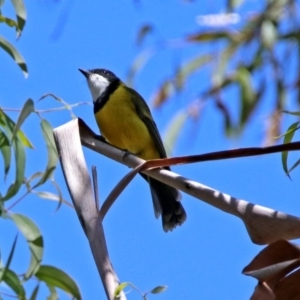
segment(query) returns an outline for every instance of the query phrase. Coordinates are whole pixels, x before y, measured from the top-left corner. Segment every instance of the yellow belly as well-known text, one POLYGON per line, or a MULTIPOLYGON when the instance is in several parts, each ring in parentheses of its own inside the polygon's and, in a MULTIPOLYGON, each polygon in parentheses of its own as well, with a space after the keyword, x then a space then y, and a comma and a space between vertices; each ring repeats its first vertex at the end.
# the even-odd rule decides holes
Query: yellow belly
POLYGON ((157 158, 161 158, 157 150, 154 142, 144 122, 140 119, 130 98, 124 97, 121 90, 118 89, 110 98, 108 102, 95 115, 98 126, 102 134, 108 142, 119 149, 126 150, 146 160, 157 158))

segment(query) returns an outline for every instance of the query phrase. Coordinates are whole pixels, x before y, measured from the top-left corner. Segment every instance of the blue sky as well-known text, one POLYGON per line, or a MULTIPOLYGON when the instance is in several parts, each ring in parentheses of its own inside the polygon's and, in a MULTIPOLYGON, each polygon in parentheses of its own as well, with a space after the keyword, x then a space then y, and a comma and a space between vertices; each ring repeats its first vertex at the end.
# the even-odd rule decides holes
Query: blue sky
MULTIPOLYGON (((51 92, 70 103, 92 100, 84 78, 76 69, 104 67, 109 69, 125 80, 129 67, 142 48, 135 47, 135 39, 138 27, 146 22, 155 24, 155 34, 146 38, 145 45, 149 46, 159 39, 175 39, 198 28, 196 15, 222 12, 222 1, 196 1, 192 3, 154 0, 150 3, 146 1, 107 1, 94 0, 82 2, 42 1, 27 1, 28 19, 22 38, 16 43, 14 31, 1 27, 1 33, 17 47, 26 60, 29 71, 29 79, 24 79, 22 73, 6 53, 0 51, 1 68, 3 76, 0 82, 0 103, 2 107, 20 108, 28 97, 37 100, 44 94, 51 92), (58 19, 64 5, 69 5, 70 12, 62 29, 54 34, 58 19)), ((104 227, 111 259, 121 281, 130 281, 142 291, 147 291, 158 285, 168 285, 168 291, 156 296, 149 296, 150 299, 248 299, 255 285, 255 281, 241 274, 242 270, 262 247, 253 244, 240 220, 187 195, 183 195, 183 203, 188 215, 187 223, 167 235, 161 228, 161 221, 155 219, 149 189, 142 178, 136 178, 123 193, 104 221, 104 227)), ((298 169, 292 175, 292 181, 287 178, 282 170, 280 154, 275 155, 202 163, 173 168, 177 173, 238 198, 296 215, 300 212, 298 203, 299 187, 296 183, 300 177, 298 169)), ((31 195, 15 207, 13 211, 28 215, 41 228, 45 242, 44 264, 50 264, 63 269, 74 278, 79 285, 84 299, 105 299, 104 292, 87 242, 74 211, 65 205, 56 213, 56 204, 31 195)), ((221 119, 212 103, 208 103, 198 122, 186 122, 175 149, 173 155, 188 155, 248 146, 260 146, 262 141, 267 109, 273 99, 267 99, 266 104, 260 107, 241 138, 237 140, 228 140, 223 136, 221 119)), ((135 78, 135 87, 147 101, 152 97, 159 83, 174 71, 174 65, 184 62, 187 58, 210 49, 206 46, 195 46, 184 49, 163 50, 153 57, 135 78)), ((160 109, 153 111, 153 115, 162 134, 176 112, 194 100, 200 88, 211 83, 207 73, 198 72, 187 85, 187 89, 160 109)), ((115 185, 129 169, 84 148, 88 166, 96 165, 98 169, 100 199, 104 199, 115 185)), ((46 155, 37 117, 33 115, 23 127, 37 149, 28 151, 29 163, 27 174, 44 169, 46 155)), ((7 256, 16 232, 13 224, 0 220, 0 246, 3 257, 7 256)), ((26 267, 29 256, 24 241, 20 240, 13 265, 22 271, 26 267)), ((97 131, 91 104, 73 110, 75 114, 86 122, 93 130, 97 131)), ((55 127, 61 125, 70 120, 69 112, 63 111, 43 115, 55 127)), ((70 199, 59 167, 54 175, 66 199, 70 199)), ((54 100, 48 99, 36 104, 36 108, 43 109, 59 106, 54 100)), ((259 1, 249 1, 242 10, 251 9, 255 10, 259 1)), ((141 299, 140 295, 133 291, 127 295, 129 299, 141 299)), ((237 102, 234 92, 227 96, 232 98, 233 108, 237 102)), ((3 12, 12 13, 7 2, 3 12)), ((41 299, 47 297, 46 287, 42 292, 41 299)), ((69 299, 62 292, 61 299, 69 299)), ((18 116, 14 113, 9 113, 14 118, 18 116)))

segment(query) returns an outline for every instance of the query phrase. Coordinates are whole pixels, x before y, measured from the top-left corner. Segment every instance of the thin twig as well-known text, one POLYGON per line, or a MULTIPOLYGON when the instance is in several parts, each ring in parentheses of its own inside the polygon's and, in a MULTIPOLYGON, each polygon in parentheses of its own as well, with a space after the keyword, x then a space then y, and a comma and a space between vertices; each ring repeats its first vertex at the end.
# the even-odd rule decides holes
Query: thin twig
MULTIPOLYGON (((40 110, 35 110, 36 113, 47 113, 56 111, 65 110, 66 108, 66 106, 60 106, 62 107, 57 107, 48 109, 40 110)), ((70 104, 66 105, 70 108, 73 108, 82 105, 91 105, 91 103, 87 102, 78 102, 80 103, 70 104)), ((4 111, 19 112, 23 109, 11 108, 0 108, 4 111)))

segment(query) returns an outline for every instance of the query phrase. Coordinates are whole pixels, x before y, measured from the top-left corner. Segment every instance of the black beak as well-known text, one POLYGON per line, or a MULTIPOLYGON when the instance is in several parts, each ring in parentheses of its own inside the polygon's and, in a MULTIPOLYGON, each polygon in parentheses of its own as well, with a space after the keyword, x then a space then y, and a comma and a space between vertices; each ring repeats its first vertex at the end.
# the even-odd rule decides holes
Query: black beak
POLYGON ((88 79, 91 73, 90 72, 79 68, 78 70, 88 79))

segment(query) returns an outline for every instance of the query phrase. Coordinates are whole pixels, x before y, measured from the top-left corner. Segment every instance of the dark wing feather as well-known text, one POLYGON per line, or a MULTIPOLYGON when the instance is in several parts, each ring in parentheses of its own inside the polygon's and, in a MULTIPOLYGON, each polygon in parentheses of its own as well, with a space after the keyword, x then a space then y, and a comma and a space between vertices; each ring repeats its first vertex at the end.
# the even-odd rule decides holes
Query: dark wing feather
POLYGON ((157 127, 153 119, 149 108, 147 104, 140 94, 135 91, 135 90, 130 88, 126 86, 126 89, 128 89, 130 94, 134 96, 132 96, 132 101, 141 120, 144 122, 148 129, 151 135, 152 136, 161 158, 165 158, 167 157, 165 149, 160 135, 157 127))

